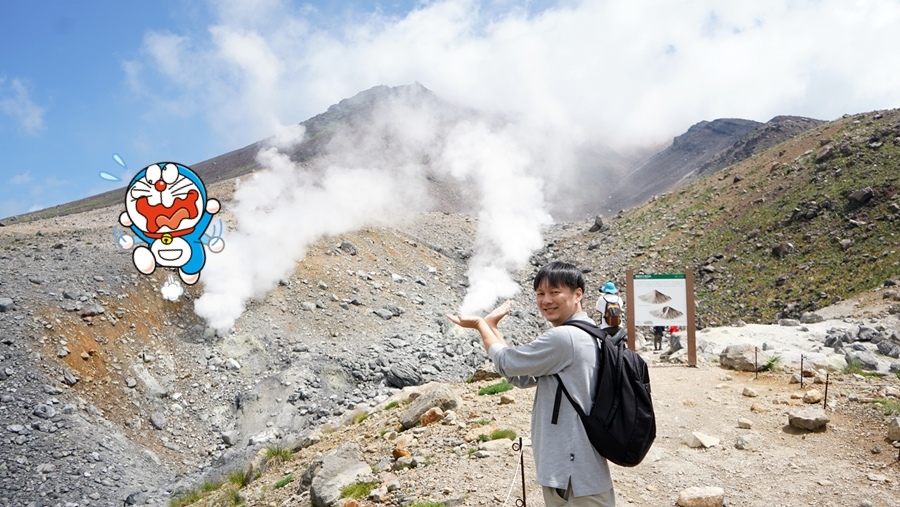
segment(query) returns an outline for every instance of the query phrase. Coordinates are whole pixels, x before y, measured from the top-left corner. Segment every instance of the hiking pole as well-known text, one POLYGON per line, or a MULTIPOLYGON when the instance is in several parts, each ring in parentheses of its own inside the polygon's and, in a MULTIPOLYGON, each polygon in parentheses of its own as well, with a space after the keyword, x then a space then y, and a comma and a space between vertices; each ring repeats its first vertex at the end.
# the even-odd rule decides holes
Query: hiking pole
POLYGON ((826 409, 827 407, 828 388, 829 384, 829 374, 830 373, 826 372, 825 387, 825 392, 823 400, 823 409, 826 409))
MULTIPOLYGON (((803 389, 803 385, 804 363, 804 357, 801 353, 800 360, 800 386, 801 390, 803 389)), ((827 384, 826 386, 826 394, 827 392, 827 384)))
POLYGON ((514 451, 518 451, 520 455, 520 464, 522 480, 522 498, 516 501, 516 507, 526 507, 526 487, 525 483, 524 460, 524 450, 522 441, 522 437, 519 437, 518 442, 514 442, 512 445, 514 451))

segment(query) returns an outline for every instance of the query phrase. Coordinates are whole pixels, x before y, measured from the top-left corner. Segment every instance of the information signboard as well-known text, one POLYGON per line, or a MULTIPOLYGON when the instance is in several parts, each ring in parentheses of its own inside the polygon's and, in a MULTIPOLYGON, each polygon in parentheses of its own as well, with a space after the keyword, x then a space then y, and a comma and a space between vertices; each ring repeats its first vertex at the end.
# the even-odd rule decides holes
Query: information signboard
POLYGON ((635 274, 633 278, 634 289, 634 321, 636 326, 687 326, 688 322, 686 278, 684 274, 635 274))

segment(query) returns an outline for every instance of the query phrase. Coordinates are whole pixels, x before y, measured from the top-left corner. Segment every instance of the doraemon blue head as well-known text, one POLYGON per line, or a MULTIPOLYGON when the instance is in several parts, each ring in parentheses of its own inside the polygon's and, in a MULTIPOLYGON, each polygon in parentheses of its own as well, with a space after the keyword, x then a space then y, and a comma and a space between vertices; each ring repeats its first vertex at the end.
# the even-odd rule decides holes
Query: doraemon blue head
MULTIPOLYGON (((188 284, 196 283, 205 261, 202 239, 213 215, 219 211, 219 202, 214 199, 208 199, 204 184, 197 174, 186 166, 171 161, 148 165, 134 176, 126 190, 125 211, 120 218, 122 225, 129 226, 136 236, 148 244, 150 248, 138 246, 133 253, 135 265, 142 273, 151 274, 157 266, 180 268, 180 277, 188 284)), ((220 251, 224 245, 219 242, 215 251, 220 251)))

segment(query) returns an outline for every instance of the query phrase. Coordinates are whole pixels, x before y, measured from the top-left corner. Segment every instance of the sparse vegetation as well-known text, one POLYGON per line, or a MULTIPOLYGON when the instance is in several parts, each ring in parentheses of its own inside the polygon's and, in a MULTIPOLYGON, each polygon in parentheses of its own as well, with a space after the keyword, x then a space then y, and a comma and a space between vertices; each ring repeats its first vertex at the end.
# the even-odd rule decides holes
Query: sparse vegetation
POLYGON ((497 383, 487 386, 479 390, 478 393, 480 395, 491 395, 496 394, 507 391, 513 389, 513 386, 506 381, 507 380, 503 380, 497 383))
POLYGON ((444 507, 445 505, 444 503, 433 501, 418 501, 411 504, 410 503, 410 507, 444 507))
POLYGON ((396 400, 395 400, 393 401, 392 401, 386 405, 385 410, 389 410, 394 408, 400 405, 400 402, 396 400))
POLYGON ((494 431, 490 434, 482 434, 477 437, 480 442, 502 439, 506 438, 507 439, 514 440, 517 435, 515 431, 510 429, 499 429, 494 431))
POLYGON ((776 355, 769 358, 765 366, 763 366, 762 371, 775 372, 781 371, 781 364, 782 360, 780 356, 776 355))
POLYGON ((275 446, 271 447, 268 447, 265 454, 267 463, 285 462, 290 460, 293 454, 289 448, 281 446, 275 446))
POLYGON ((189 505, 199 501, 213 492, 218 490, 223 485, 220 483, 207 481, 198 487, 184 493, 177 495, 169 501, 170 507, 181 507, 189 505))
POLYGON ((842 370, 842 373, 847 374, 857 374, 859 375, 863 373, 862 364, 857 360, 849 360, 842 370))
POLYGON ((240 488, 246 487, 249 483, 249 479, 247 476, 247 472, 240 469, 238 469, 231 472, 227 475, 227 479, 229 483, 234 485, 240 488))
POLYGON ((367 497, 375 487, 377 487, 378 483, 373 481, 374 482, 359 482, 353 483, 345 487, 341 491, 341 498, 351 498, 358 499, 367 497))
POLYGON ((872 401, 879 407, 884 415, 889 416, 896 415, 900 415, 900 400, 893 400, 882 398, 878 398, 872 401))
POLYGON ((853 359, 848 361, 847 365, 842 369, 842 373, 847 374, 854 374, 864 376, 878 377, 878 373, 876 372, 865 370, 862 363, 858 360, 853 359))
POLYGON ((293 481, 294 479, 293 475, 288 475, 283 478, 277 482, 275 483, 274 488, 278 489, 283 487, 293 481))
POLYGON ((368 413, 363 411, 356 414, 352 417, 352 421, 354 424, 358 424, 364 421, 368 418, 369 414, 368 413))
POLYGON ((490 438, 491 440, 506 439, 515 440, 517 436, 516 431, 509 429, 499 429, 491 433, 490 438))

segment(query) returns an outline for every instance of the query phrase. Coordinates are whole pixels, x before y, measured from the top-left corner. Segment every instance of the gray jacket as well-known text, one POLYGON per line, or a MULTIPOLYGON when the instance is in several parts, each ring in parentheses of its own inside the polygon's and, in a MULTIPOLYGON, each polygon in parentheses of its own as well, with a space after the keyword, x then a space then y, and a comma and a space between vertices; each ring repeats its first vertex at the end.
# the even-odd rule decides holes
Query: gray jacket
MULTIPOLYGON (((573 326, 562 325, 549 329, 532 342, 516 347, 495 344, 488 351, 497 371, 518 387, 536 387, 531 423, 531 429, 536 471, 536 482, 543 486, 565 489, 570 479, 574 495, 578 497, 606 492, 613 486, 607 460, 598 454, 591 445, 578 415, 564 395, 561 401, 557 425, 552 425, 551 420, 558 382, 553 374, 558 373, 569 392, 583 409, 589 410, 594 391, 597 359, 595 341, 589 334, 573 326)), ((570 320, 583 320, 593 322, 584 311, 571 316, 570 320)))

